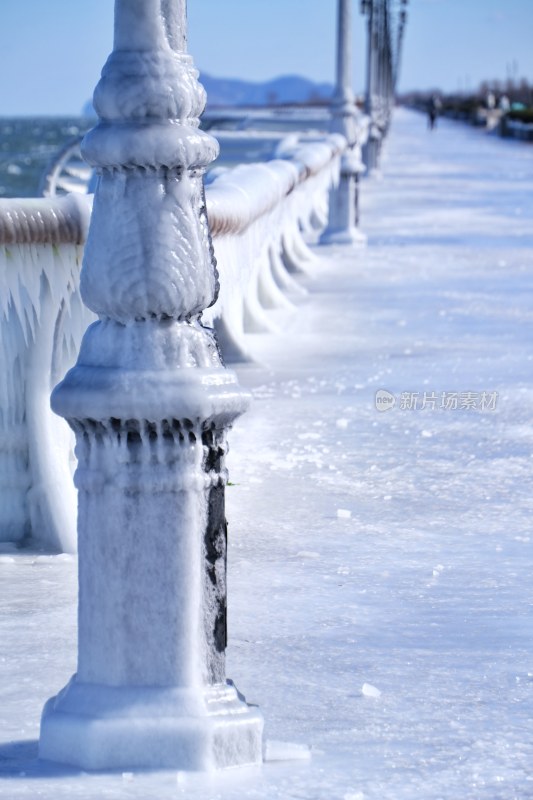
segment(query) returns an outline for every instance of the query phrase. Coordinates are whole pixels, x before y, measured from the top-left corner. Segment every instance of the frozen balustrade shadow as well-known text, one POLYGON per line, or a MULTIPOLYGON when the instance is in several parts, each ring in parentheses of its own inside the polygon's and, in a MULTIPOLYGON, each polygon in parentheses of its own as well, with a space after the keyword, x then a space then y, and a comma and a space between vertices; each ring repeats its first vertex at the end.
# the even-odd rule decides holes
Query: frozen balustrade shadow
MULTIPOLYGON (((64 421, 49 411, 50 390, 74 363, 84 331, 94 317, 80 302, 79 276, 93 197, 82 194, 40 199, 0 201, 0 360, 5 379, 0 387, 0 541, 20 542, 31 535, 46 547, 73 553, 76 547, 76 495, 71 476, 75 462, 70 431, 64 421)), ((338 181, 340 158, 347 143, 341 135, 305 135, 284 138, 278 145, 276 158, 262 164, 250 164, 216 172, 206 190, 206 203, 220 278, 220 293, 216 304, 203 314, 204 322, 216 328, 226 361, 247 360, 246 334, 277 329, 267 311, 278 308, 293 309, 293 301, 306 292, 294 278, 315 259, 305 242, 326 225, 329 190, 338 181)))

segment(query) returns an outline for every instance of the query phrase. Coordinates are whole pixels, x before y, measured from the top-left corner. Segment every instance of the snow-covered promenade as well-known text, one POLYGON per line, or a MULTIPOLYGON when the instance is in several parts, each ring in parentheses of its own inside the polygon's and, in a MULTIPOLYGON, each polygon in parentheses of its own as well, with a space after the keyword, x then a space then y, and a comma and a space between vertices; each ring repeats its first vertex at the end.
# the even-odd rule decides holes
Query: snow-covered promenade
POLYGON ((370 238, 366 249, 316 247, 317 260, 305 282, 310 294, 292 315, 274 316, 281 333, 249 337, 258 365, 239 368, 240 382, 252 390, 256 402, 231 433, 230 485, 227 491, 230 545, 228 674, 265 715, 268 762, 259 770, 234 770, 209 778, 168 772, 91 775, 36 762, 40 712, 46 699, 66 683, 76 667, 76 562, 72 556, 48 556, 0 545, 0 796, 4 798, 183 798, 187 800, 439 800, 524 800, 533 796, 533 551, 532 547, 533 395, 533 150, 526 144, 505 141, 445 120, 430 134, 423 116, 398 110, 383 160, 383 179, 363 182, 362 227, 370 238), (387 411, 375 408, 378 390, 396 401, 387 411))

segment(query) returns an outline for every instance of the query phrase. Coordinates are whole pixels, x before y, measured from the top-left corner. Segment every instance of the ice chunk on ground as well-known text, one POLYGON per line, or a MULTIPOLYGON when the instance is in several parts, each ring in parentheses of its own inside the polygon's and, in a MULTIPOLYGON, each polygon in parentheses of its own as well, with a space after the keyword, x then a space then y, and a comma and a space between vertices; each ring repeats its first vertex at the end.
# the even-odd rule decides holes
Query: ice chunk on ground
POLYGON ((295 743, 271 740, 266 740, 264 750, 264 762, 298 760, 311 760, 311 751, 308 745, 295 743))
POLYGON ((368 683, 364 683, 361 690, 363 696, 368 697, 375 698, 379 698, 381 695, 381 691, 376 687, 368 683))

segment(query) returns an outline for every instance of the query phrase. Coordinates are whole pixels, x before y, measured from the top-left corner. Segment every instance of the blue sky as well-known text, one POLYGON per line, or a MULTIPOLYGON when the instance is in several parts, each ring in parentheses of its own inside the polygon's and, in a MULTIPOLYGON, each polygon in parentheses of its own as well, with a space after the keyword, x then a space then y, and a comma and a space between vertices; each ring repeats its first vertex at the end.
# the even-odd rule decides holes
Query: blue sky
MULTIPOLYGON (((89 98, 112 44, 113 0, 0 0, 0 115, 33 114, 77 114, 89 98)), ((299 74, 321 81, 333 81, 336 0, 189 0, 189 46, 198 68, 218 76, 262 80, 284 74, 299 74)), ((440 87, 446 90, 477 86, 482 78, 506 78, 510 72, 533 82, 533 0, 410 0, 400 89, 440 87)), ((359 91, 363 85, 364 53, 364 22, 359 13, 359 0, 354 0, 354 88, 359 91)))

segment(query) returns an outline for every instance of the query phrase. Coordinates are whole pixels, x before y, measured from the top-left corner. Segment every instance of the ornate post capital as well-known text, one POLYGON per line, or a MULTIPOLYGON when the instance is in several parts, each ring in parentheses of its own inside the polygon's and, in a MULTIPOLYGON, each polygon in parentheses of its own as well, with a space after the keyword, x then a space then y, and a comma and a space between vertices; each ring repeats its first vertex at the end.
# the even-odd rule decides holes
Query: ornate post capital
POLYGON ((202 179, 206 167, 219 154, 217 141, 199 129, 199 116, 205 106, 205 94, 190 56, 184 52, 183 19, 168 0, 117 0, 114 48, 103 69, 93 100, 100 122, 86 135, 82 148, 85 159, 98 170, 99 177, 81 281, 83 302, 99 315, 125 324, 133 320, 160 319, 192 320, 216 300, 218 284, 205 214, 202 179))

